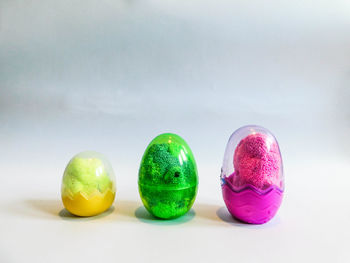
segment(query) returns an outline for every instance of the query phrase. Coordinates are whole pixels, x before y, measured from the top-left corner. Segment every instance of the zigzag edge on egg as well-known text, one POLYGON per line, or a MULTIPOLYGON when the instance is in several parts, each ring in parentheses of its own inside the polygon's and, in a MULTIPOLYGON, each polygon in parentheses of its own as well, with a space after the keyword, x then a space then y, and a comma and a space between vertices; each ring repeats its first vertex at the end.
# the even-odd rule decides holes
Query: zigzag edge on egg
POLYGON ((102 193, 97 190, 97 189, 92 192, 91 194, 87 195, 86 193, 82 192, 81 191, 75 194, 71 193, 73 192, 69 190, 65 190, 63 194, 62 192, 62 196, 68 197, 69 199, 74 200, 76 195, 81 195, 84 199, 88 200, 96 196, 105 197, 107 194, 109 192, 113 194, 115 194, 116 191, 112 191, 112 190, 108 188, 105 192, 102 193))
POLYGON ((237 191, 234 190, 229 183, 225 183, 222 185, 224 200, 229 211, 232 215, 242 221, 249 223, 259 224, 264 223, 270 220, 277 212, 279 208, 282 201, 283 195, 283 191, 276 186, 272 186, 267 189, 262 191, 254 187, 255 186, 248 185, 237 191))

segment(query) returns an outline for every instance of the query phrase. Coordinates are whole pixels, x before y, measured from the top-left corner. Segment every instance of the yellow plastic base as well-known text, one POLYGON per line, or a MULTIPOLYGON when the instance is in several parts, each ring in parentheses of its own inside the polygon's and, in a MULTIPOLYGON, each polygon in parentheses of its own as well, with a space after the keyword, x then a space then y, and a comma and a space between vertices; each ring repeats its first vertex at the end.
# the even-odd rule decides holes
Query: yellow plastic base
POLYGON ((88 198, 81 193, 76 194, 73 198, 66 196, 62 196, 62 200, 65 207, 69 212, 75 215, 84 217, 89 216, 93 216, 101 213, 107 210, 111 206, 113 202, 116 194, 111 191, 108 191, 103 194, 98 193, 92 195, 88 198))

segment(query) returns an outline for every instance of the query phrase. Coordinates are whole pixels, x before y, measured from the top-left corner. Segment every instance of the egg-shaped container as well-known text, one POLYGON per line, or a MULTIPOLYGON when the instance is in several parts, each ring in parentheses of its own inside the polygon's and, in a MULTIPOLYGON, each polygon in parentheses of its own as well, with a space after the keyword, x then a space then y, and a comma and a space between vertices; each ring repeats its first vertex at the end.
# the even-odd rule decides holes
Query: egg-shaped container
POLYGON ((245 126, 235 131, 230 137, 226 147, 221 173, 221 182, 223 197, 226 205, 232 216, 244 222, 254 224, 261 224, 269 221, 276 213, 280 206, 283 197, 284 187, 284 180, 282 159, 278 143, 276 139, 272 133, 263 127, 250 125, 252 126, 245 126))
POLYGON ((65 207, 72 214, 79 216, 91 216, 99 214, 107 210, 112 204, 114 200, 116 191, 114 172, 110 163, 102 154, 91 151, 85 151, 74 156, 69 162, 64 172, 62 181, 61 194, 62 200, 65 207))
POLYGON ((178 135, 169 133, 165 133, 158 136, 152 140, 146 149, 140 165, 138 183, 140 196, 145 207, 153 216, 163 219, 170 219, 182 216, 189 211, 193 204, 197 193, 198 179, 196 163, 192 151, 185 141, 178 135))

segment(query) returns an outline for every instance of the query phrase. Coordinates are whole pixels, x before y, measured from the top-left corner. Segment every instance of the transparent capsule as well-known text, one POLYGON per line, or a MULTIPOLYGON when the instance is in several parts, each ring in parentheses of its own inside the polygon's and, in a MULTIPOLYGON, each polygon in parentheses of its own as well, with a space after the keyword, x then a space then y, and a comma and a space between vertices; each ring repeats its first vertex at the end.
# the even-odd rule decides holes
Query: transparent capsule
POLYGON ((224 201, 230 213, 235 217, 244 222, 258 224, 264 223, 270 220, 276 213, 281 203, 284 189, 283 163, 278 143, 275 137, 265 128, 258 126, 244 126, 233 133, 230 138, 227 144, 221 171, 221 182, 224 201))
POLYGON ((142 159, 139 171, 139 176, 138 183, 140 196, 144 205, 149 212, 156 217, 164 219, 169 219, 181 216, 188 212, 192 206, 196 196, 198 183, 197 168, 195 160, 191 150, 185 141, 179 136, 175 134, 168 133, 160 135, 153 139, 146 149, 142 159))
POLYGON ((61 194, 62 200, 65 207, 72 214, 79 216, 91 216, 96 215, 105 211, 111 206, 114 200, 116 189, 114 172, 110 163, 102 154, 91 151, 85 151, 74 156, 70 161, 65 169, 62 181, 61 194))

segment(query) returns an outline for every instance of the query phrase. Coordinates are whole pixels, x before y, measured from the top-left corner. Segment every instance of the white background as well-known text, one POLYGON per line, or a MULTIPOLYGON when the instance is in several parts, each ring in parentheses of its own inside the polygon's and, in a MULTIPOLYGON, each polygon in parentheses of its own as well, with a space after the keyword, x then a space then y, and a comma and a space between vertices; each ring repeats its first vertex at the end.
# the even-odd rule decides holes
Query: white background
POLYGON ((350 196, 350 2, 335 0, 314 1, 180 0, 121 0, 79 1, 0 0, 0 262, 202 262, 350 262, 350 196), (226 143, 232 131, 246 124, 258 124, 270 129, 278 139, 284 159, 286 184, 285 198, 276 217, 265 225, 246 225, 232 219, 225 208, 221 195, 219 174, 226 143), (185 217, 171 221, 153 220, 143 208, 138 194, 137 179, 139 164, 144 150, 153 137, 163 132, 176 132, 187 141, 196 157, 200 181, 198 194, 194 207, 185 217), (84 150, 94 150, 104 153, 110 160, 116 172, 118 190, 114 208, 100 216, 89 218, 73 218, 64 210, 60 198, 60 183, 65 166, 73 155, 84 150))

